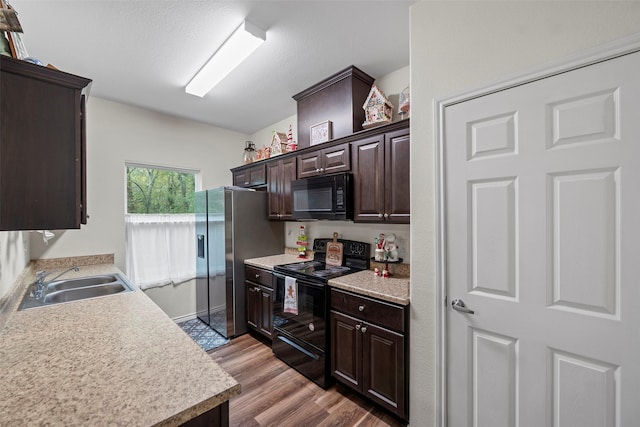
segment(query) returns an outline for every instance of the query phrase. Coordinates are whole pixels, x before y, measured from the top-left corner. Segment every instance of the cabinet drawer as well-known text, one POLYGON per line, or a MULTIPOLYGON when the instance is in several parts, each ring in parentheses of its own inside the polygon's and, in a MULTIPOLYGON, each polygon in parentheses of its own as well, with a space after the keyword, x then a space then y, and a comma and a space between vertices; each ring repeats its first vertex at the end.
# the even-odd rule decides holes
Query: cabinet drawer
POLYGON ((273 290, 272 279, 272 275, 269 271, 254 267, 245 265, 245 280, 246 280, 263 285, 273 290))
POLYGON ((352 293, 332 288, 331 291, 331 309, 339 311, 357 317, 361 319, 402 333, 405 332, 405 312, 406 308, 352 293))

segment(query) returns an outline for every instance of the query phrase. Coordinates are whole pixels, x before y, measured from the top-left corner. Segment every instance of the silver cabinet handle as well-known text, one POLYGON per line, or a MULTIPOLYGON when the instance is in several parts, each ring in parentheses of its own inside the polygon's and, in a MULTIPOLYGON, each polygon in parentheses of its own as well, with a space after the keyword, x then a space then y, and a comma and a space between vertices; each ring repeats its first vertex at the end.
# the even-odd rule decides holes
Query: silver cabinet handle
POLYGON ((356 330, 360 330, 361 326, 360 324, 357 324, 355 327, 356 330))
POLYGON ((364 311, 365 307, 365 305, 360 305, 358 308, 359 311, 362 312, 364 311))
POLYGON ((383 214, 381 213, 379 213, 378 216, 379 218, 383 218, 383 214))
POLYGON ((255 274, 255 278, 258 279, 260 276, 260 274, 255 274))
POLYGON ((320 168, 320 172, 324 172, 325 170, 325 168, 320 168))
POLYGON ((388 212, 387 214, 386 212, 384 215, 384 218, 388 218, 389 216, 388 212))
POLYGON ((249 181, 245 181, 245 183, 243 184, 248 185, 249 183, 249 181))
POLYGON ((452 308, 457 311, 469 314, 474 314, 475 312, 467 307, 462 299, 453 299, 452 302, 452 308))
POLYGON ((320 169, 319 168, 316 168, 315 172, 318 172, 316 173, 320 172, 320 169))
POLYGON ((367 327, 365 326, 364 325, 361 329, 361 331, 363 334, 366 333, 367 327))

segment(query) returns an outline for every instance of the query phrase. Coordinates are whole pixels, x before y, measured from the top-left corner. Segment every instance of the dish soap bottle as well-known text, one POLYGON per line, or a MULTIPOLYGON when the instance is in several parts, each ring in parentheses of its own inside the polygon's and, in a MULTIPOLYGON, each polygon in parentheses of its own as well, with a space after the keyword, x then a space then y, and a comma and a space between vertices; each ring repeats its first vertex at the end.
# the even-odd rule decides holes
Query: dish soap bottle
POLYGON ((307 258, 307 254, 306 254, 308 243, 305 228, 302 224, 299 229, 299 233, 298 235, 296 244, 298 245, 298 258, 307 258))

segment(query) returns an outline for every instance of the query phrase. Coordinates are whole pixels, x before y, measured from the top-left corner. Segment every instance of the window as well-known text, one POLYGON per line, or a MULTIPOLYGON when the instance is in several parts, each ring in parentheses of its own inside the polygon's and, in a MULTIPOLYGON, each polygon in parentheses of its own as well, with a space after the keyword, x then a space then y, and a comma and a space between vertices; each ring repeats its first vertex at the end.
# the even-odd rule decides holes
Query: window
POLYGON ((196 173, 192 172, 141 166, 127 166, 126 170, 127 178, 127 212, 136 214, 181 213, 194 213, 194 197, 196 177, 196 173))
POLYGON ((147 165, 126 164, 126 212, 125 216, 126 262, 127 275, 142 289, 187 281, 195 277, 195 232, 194 193, 199 187, 199 176, 197 171, 185 170, 147 165))

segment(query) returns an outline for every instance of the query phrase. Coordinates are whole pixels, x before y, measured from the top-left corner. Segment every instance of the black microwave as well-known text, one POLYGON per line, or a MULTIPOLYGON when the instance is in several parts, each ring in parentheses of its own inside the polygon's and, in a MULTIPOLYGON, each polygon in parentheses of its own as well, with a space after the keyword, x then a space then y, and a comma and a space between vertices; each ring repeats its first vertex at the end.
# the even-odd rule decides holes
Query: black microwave
POLYGON ((313 219, 336 220, 349 220, 353 219, 352 178, 351 174, 345 173, 311 177, 293 181, 291 185, 292 205, 292 218, 299 220, 313 219))

